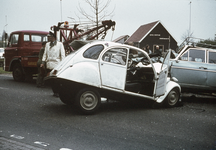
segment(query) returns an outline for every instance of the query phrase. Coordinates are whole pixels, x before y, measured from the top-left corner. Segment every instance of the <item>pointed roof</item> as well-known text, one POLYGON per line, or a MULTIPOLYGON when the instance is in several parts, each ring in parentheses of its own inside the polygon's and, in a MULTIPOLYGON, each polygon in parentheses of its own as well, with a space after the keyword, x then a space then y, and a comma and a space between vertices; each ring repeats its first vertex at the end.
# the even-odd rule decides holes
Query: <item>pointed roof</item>
POLYGON ((114 42, 118 42, 123 39, 125 39, 124 42, 128 39, 129 35, 123 35, 119 37, 116 39, 112 41, 114 42))
POLYGON ((131 36, 126 42, 141 42, 148 34, 149 33, 160 23, 160 21, 156 21, 154 22, 140 26, 131 36))

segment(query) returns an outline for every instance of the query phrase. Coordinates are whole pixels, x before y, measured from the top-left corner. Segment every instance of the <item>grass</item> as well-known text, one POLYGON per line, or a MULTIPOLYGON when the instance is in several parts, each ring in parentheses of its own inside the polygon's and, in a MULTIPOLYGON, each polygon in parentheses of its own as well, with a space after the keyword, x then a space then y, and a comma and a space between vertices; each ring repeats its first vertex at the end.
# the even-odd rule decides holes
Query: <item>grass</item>
POLYGON ((0 74, 11 74, 11 72, 4 71, 2 66, 1 68, 0 66, 0 74))

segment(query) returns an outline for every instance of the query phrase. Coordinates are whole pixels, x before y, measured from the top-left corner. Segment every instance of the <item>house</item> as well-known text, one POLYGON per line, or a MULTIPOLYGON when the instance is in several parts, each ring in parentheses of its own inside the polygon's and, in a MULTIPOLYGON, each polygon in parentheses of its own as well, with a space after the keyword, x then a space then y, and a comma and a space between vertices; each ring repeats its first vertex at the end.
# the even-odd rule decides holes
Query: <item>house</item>
POLYGON ((124 35, 119 37, 116 39, 112 41, 115 42, 119 43, 124 44, 125 42, 129 37, 128 35, 124 35))
POLYGON ((162 51, 163 52, 168 49, 171 49, 176 50, 177 46, 177 42, 173 37, 167 30, 160 21, 156 21, 156 22, 149 23, 141 26, 127 39, 126 44, 133 43, 134 46, 141 48, 145 47, 147 44, 149 45, 151 50, 154 52, 154 49, 155 51, 157 44, 159 47, 162 51))

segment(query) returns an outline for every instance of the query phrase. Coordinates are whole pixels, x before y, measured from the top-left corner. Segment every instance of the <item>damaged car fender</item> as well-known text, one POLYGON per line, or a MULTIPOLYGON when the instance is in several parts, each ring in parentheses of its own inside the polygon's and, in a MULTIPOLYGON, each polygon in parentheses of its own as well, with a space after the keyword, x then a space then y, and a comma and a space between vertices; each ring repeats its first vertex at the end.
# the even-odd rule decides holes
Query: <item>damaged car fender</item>
MULTIPOLYGON (((170 80, 170 78, 167 78, 167 84, 165 94, 159 97, 156 101, 158 103, 163 103, 161 102, 170 103, 170 101, 174 101, 176 102, 172 102, 176 104, 177 102, 181 100, 176 100, 179 99, 180 99, 181 89, 180 85, 179 84, 175 82, 170 80), (174 95, 168 95, 170 94, 176 94, 174 95), (169 97, 170 96, 172 97, 169 97)), ((170 104, 173 105, 175 104, 170 104)))

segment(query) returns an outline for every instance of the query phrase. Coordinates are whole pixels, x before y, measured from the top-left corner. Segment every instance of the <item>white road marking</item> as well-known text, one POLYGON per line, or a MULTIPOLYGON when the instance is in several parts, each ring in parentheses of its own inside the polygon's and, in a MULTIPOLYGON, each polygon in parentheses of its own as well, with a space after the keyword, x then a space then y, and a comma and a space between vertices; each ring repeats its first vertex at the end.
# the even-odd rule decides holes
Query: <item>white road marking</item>
POLYGON ((37 141, 33 143, 44 146, 48 146, 49 144, 50 143, 41 142, 37 141))
POLYGON ((9 88, 0 87, 0 89, 7 89, 9 88))
POLYGON ((43 149, 29 145, 21 142, 10 139, 5 138, 1 137, 0 138, 0 145, 1 143, 0 147, 4 149, 4 148, 14 150, 19 150, 17 149, 22 150, 20 149, 24 150, 22 149, 29 150, 46 150, 44 149, 43 149))
POLYGON ((24 137, 16 135, 10 135, 10 137, 18 139, 24 139, 24 137))
POLYGON ((64 148, 59 149, 62 150, 71 150, 73 149, 64 148))

